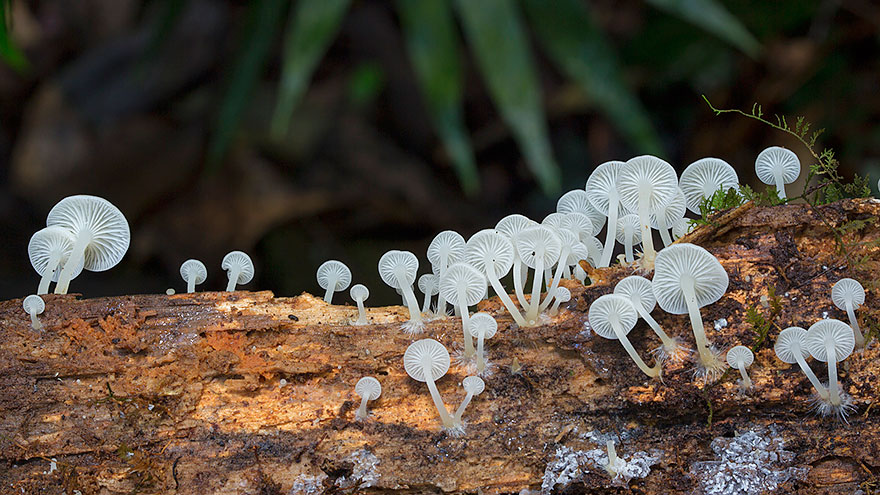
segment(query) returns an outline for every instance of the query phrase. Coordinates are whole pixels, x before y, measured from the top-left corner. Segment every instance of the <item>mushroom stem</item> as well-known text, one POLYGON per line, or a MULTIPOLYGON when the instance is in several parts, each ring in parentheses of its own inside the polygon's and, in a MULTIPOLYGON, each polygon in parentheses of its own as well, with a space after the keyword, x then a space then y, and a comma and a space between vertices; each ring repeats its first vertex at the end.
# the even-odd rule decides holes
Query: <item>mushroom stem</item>
POLYGON ((652 263, 656 256, 656 252, 654 248, 651 228, 650 223, 650 207, 649 200, 650 190, 643 187, 639 194, 639 216, 642 233, 643 257, 644 261, 652 263))
POLYGON ((484 350, 485 332, 479 332, 476 354, 477 354, 477 369, 480 373, 484 371, 486 367, 486 361, 484 357, 484 350))
POLYGON ((778 195, 781 199, 786 199, 785 184, 783 177, 783 171, 782 167, 777 167, 774 173, 774 178, 777 191, 778 195))
POLYGON ((837 361, 835 344, 831 338, 826 338, 825 342, 827 357, 829 383, 829 395, 830 403, 834 406, 840 406, 841 402, 837 377, 837 361))
POLYGON ((49 286, 61 260, 61 253, 57 252, 52 252, 39 284, 37 292, 37 295, 42 295, 48 293, 49 286))
POLYGON ((599 267, 609 267, 615 245, 619 203, 618 194, 615 188, 612 188, 609 193, 609 202, 607 218, 607 227, 606 238, 601 258, 599 263, 599 267))
POLYGON ((68 258, 61 272, 54 292, 57 294, 67 294, 70 282, 77 267, 84 260, 84 251, 92 239, 91 234, 82 231, 78 233, 76 241, 68 258))
POLYGON ((678 348, 678 343, 670 337, 668 335, 650 314, 645 309, 638 300, 634 300, 633 304, 639 315, 649 326, 660 339, 663 347, 669 354, 678 348))
POLYGON ((540 296, 542 285, 542 275, 544 271, 543 253, 537 253, 535 263, 534 276, 532 285, 531 298, 529 302, 529 308, 526 315, 526 320, 532 324, 536 324, 537 320, 540 301, 540 296))
POLYGON ((628 264, 634 262, 633 244, 632 241, 633 237, 630 232, 628 235, 626 232, 629 228, 625 226, 625 237, 626 237, 624 245, 625 251, 625 259, 628 264))
MULTIPOLYGON (((447 302, 445 298, 442 294, 438 293, 438 299, 436 309, 436 315, 442 316, 446 316, 446 306, 447 302)), ((445 252, 441 257, 440 263, 437 275, 438 282, 443 276, 445 272, 448 267, 448 256, 445 252)))
POLYGON ((549 312, 552 316, 558 314, 558 309, 561 303, 560 299, 556 298, 558 299, 555 299, 553 304, 549 312))
POLYGON ((421 310, 422 313, 428 313, 430 309, 430 303, 432 298, 430 289, 429 291, 425 293, 421 310))
POLYGON ((794 354, 798 364, 802 371, 808 378, 817 393, 822 400, 828 400, 829 396, 829 392, 827 388, 823 386, 806 361, 801 354, 799 348, 794 354))
POLYGON ((189 274, 188 272, 187 281, 187 292, 189 293, 193 293, 195 292, 196 280, 196 274, 192 270, 189 274))
POLYGON ((618 339, 621 343, 626 351, 637 365, 641 371, 651 378, 656 378, 660 376, 661 368, 659 364, 652 368, 647 365, 641 358, 633 347, 626 334, 620 324, 616 314, 611 314, 609 317, 610 322, 615 333, 618 339))
POLYGON ((324 300, 326 304, 332 304, 332 300, 337 283, 337 277, 332 275, 329 279, 327 287, 325 291, 324 300))
POLYGON ((358 310, 358 318, 355 323, 357 325, 365 325, 367 322, 366 318, 366 314, 364 304, 364 300, 361 298, 356 298, 356 302, 358 310))
POLYGON ((465 397, 460 405, 456 411, 454 416, 454 420, 457 425, 461 425, 462 423, 461 419, 466 408, 469 404, 474 394, 471 392, 467 392, 465 397))
POLYGON ((514 260, 513 270, 513 276, 515 293, 521 307, 525 309, 527 308, 527 301, 524 294, 524 286, 523 279, 527 278, 528 271, 528 267, 522 263, 518 256, 514 260))
POLYGON ((499 297, 516 323, 522 327, 527 326, 526 322, 518 309, 510 298, 506 291, 499 281, 493 264, 489 262, 486 266, 487 273, 486 273, 488 281, 493 289, 499 297))
POLYGON ((856 346, 860 348, 865 346, 865 339, 862 333, 861 333, 858 321, 855 315, 853 306, 851 302, 847 301, 846 306, 846 311, 848 315, 850 321, 850 325, 853 329, 856 346))
POLYGON ((432 364, 429 356, 425 355, 421 359, 423 377, 424 376, 433 401, 437 409, 444 427, 451 428, 455 426, 453 419, 450 415, 445 406, 433 380, 432 369, 432 364))
POLYGON ((742 380, 743 388, 752 388, 752 382, 746 371, 745 366, 741 363, 738 367, 742 380))
POLYGON ((718 368, 718 361, 709 348, 709 344, 705 332, 699 306, 697 303, 694 285, 694 279, 690 276, 683 276, 681 282, 681 286, 684 293, 696 343, 702 365, 707 369, 714 369, 718 368))
POLYGON ((361 420, 367 418, 368 415, 367 410, 368 395, 366 395, 361 398, 361 402, 359 407, 356 412, 355 417, 356 419, 361 420))
POLYGON ((419 309, 418 303, 413 293, 411 285, 406 283, 402 273, 395 273, 395 278, 399 289, 402 291, 404 299, 409 310, 410 316, 410 321, 416 323, 420 323, 423 321, 419 309))
POLYGON ((566 261, 571 250, 567 247, 562 250, 560 258, 557 264, 557 269, 553 276, 552 283, 548 288, 544 301, 540 305, 539 312, 544 310, 548 307, 555 297, 556 291, 563 273, 563 267, 567 267, 566 261))
POLYGON ((34 330, 40 330, 44 329, 42 324, 37 317, 36 310, 32 309, 28 311, 31 321, 31 325, 34 330))
POLYGON ((464 340, 464 357, 469 358, 473 356, 475 352, 472 340, 468 330, 469 326, 469 312, 466 304, 465 303, 465 298, 463 294, 459 294, 457 306, 461 315, 463 336, 464 340))
POLYGON ((241 267, 237 264, 233 264, 228 273, 228 282, 226 290, 228 292, 234 292, 241 272, 241 267))
POLYGON ((664 244, 664 247, 668 247, 673 241, 669 233, 669 228, 666 224, 665 214, 663 215, 659 215, 657 219, 659 233, 664 244))

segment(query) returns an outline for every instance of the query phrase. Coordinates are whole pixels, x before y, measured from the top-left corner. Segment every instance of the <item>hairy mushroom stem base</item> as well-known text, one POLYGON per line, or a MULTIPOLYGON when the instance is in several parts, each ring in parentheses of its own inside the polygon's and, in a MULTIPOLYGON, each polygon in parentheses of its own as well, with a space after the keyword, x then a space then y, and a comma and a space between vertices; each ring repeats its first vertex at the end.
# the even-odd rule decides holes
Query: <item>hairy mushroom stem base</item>
POLYGON ((856 347, 863 348, 866 343, 864 336, 860 330, 860 327, 858 321, 854 312, 853 304, 850 302, 848 300, 845 306, 850 322, 850 324, 853 330, 856 344, 856 347))
POLYGON ((705 332, 699 306, 697 304, 696 296, 693 277, 688 276, 682 277, 681 286, 684 293, 693 330, 701 364, 706 372, 713 374, 719 371, 723 365, 715 354, 710 350, 708 341, 705 332))
POLYGON ((38 286, 37 295, 41 295, 48 294, 49 286, 61 261, 62 254, 56 251, 51 254, 47 265, 38 286))
POLYGON ((681 350, 681 345, 674 339, 669 336, 656 321, 645 309, 641 304, 641 300, 634 300, 633 305, 641 318, 645 321, 658 337, 661 341, 663 354, 674 361, 677 360, 681 350))
POLYGON ((433 401, 441 418, 441 421, 444 427, 449 428, 455 428, 455 423, 446 408, 435 384, 431 372, 432 368, 432 364, 429 356, 426 355, 421 359, 422 371, 424 377, 433 401))
POLYGON ((829 399, 829 392, 827 387, 823 386, 799 351, 794 354, 798 364, 802 371, 807 377, 816 391, 821 400, 826 401, 829 399))
POLYGON ((610 266, 611 259, 615 245, 619 203, 618 194, 616 189, 612 188, 609 194, 609 202, 607 220, 607 227, 606 238, 601 258, 599 263, 599 267, 606 267, 610 266))
POLYGON ((55 290, 55 294, 67 294, 70 283, 79 264, 83 261, 85 250, 91 241, 93 236, 87 229, 83 229, 78 234, 70 255, 65 263, 58 280, 55 290))

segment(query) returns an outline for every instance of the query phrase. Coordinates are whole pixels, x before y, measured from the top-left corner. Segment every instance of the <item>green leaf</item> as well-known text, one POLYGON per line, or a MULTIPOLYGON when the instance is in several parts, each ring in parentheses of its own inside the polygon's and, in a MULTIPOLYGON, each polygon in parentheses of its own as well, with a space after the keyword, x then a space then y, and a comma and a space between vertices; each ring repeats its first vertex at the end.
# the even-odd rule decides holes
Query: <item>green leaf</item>
POLYGON ((261 75, 280 26, 280 20, 288 3, 286 0, 253 0, 249 5, 248 14, 239 54, 233 66, 229 83, 221 103, 218 122, 207 155, 208 169, 215 169, 224 156, 241 119, 257 81, 261 75))
POLYGON ((435 128, 451 160, 457 176, 466 195, 474 196, 479 188, 479 178, 473 152, 464 121, 462 108, 463 80, 459 46, 456 39, 456 29, 452 13, 446 0, 400 0, 396 3, 409 54, 435 128))
POLYGON ((23 52, 19 49, 11 38, 9 28, 11 24, 11 0, 0 0, 0 58, 11 68, 17 72, 22 73, 29 69, 30 65, 23 52))
POLYGON ((718 0, 646 0, 652 5, 666 12, 679 17, 709 32, 735 46, 753 58, 757 56, 761 48, 760 44, 738 19, 731 14, 718 0))
POLYGON ((311 76, 319 62, 333 40, 350 3, 350 0, 300 0, 291 12, 286 29, 284 44, 284 56, 278 98, 271 123, 271 133, 274 138, 278 139, 286 135, 293 111, 307 88, 311 76))
POLYGON ((623 79, 616 54, 606 41, 601 31, 595 24, 585 4, 577 0, 556 0, 550 9, 543 0, 524 0, 523 3, 537 37, 555 63, 584 90, 609 117, 625 136, 644 153, 663 155, 662 146, 645 110, 632 91, 628 89, 623 79))
POLYGON ((463 30, 474 52, 477 64, 487 85, 490 94, 498 108, 503 119, 510 128, 525 156, 526 163, 535 175, 545 194, 556 194, 560 189, 560 170, 552 155, 541 98, 542 91, 538 82, 531 52, 518 10, 513 0, 456 0, 457 11, 462 22, 463 30))

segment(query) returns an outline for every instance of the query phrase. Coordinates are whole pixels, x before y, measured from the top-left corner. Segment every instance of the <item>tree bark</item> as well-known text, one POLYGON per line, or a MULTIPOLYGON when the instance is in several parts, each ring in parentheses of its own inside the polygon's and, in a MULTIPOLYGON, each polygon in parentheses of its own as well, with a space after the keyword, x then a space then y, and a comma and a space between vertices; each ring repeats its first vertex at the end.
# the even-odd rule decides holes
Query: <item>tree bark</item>
MULTIPOLYGON (((880 201, 855 199, 813 209, 806 205, 740 208, 683 239, 711 250, 728 272, 731 285, 723 299, 701 310, 709 339, 721 353, 738 344, 756 348, 755 362, 748 370, 755 390, 741 395, 735 369, 709 384, 694 376, 692 362, 664 364, 662 382, 645 378, 618 343, 592 334, 585 319, 589 303, 634 270, 622 267, 588 271, 593 282, 589 287, 567 280, 573 299, 538 328, 517 328, 496 297, 479 305, 499 320, 499 332, 487 344, 492 373, 484 377, 487 387, 465 410, 466 434, 457 437, 444 431, 425 385, 409 378, 401 365, 404 351, 414 339, 400 329, 408 314, 404 307, 369 308, 367 326, 352 326, 358 311, 352 306, 328 305, 314 296, 276 297, 270 292, 205 293, 80 299, 75 296, 45 295, 44 331, 33 331, 19 299, 0 303, 0 493, 130 494, 271 494, 374 491, 514 493, 529 490, 611 493, 824 493, 872 492, 880 487, 880 425, 875 403, 880 395, 880 348, 877 344, 877 275, 880 270, 880 201), (825 316, 848 321, 846 313, 830 303, 831 284, 846 275, 862 282, 869 295, 856 313, 874 341, 840 364, 840 383, 856 407, 846 423, 812 414, 811 385, 798 368, 778 361, 772 348, 779 331, 789 326, 807 327, 825 316), (362 376, 374 376, 382 383, 382 398, 369 403, 370 419, 355 422, 355 384, 362 376), (606 440, 612 439, 627 471, 613 480, 602 468, 606 440), (766 338, 760 336, 761 322, 747 316, 750 307, 768 322, 766 338), (848 248, 841 256, 835 231, 848 248)), ((436 386, 452 411, 466 395, 460 384, 468 371, 455 362, 436 386)), ((455 349, 461 337, 460 318, 430 320, 423 334, 455 349)), ((667 332, 695 348, 687 315, 668 315, 657 307, 652 314, 667 332)), ((641 320, 629 336, 643 357, 661 343, 641 320)), ((808 360, 820 379, 827 376, 825 364, 808 360)))

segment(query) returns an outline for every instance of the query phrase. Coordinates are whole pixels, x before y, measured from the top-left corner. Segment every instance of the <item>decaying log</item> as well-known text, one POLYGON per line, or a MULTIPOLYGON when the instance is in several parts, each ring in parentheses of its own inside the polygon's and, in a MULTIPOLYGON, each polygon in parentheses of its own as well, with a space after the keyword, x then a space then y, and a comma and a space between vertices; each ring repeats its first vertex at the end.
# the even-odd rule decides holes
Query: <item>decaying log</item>
MULTIPOLYGON (((848 424, 811 414, 811 387, 801 371, 777 360, 771 347, 780 330, 791 325, 806 327, 824 316, 848 319, 830 300, 831 284, 846 275, 862 281, 868 291, 867 303, 857 313, 864 328, 877 333, 877 275, 880 271, 880 201, 859 199, 813 209, 805 205, 742 209, 718 226, 701 227, 686 238, 715 253, 730 275, 730 288, 722 300, 702 310, 709 338, 721 351, 737 344, 758 347, 750 372, 756 390, 740 395, 733 372, 708 385, 694 377, 692 363, 666 364, 662 383, 642 376, 618 343, 593 335, 585 321, 588 304, 633 270, 622 267, 593 271, 591 286, 569 283, 573 300, 542 327, 517 329, 495 298, 480 305, 499 319, 499 331, 488 347, 493 368, 485 391, 467 408, 465 436, 455 437, 442 430, 425 386, 407 377, 401 357, 413 339, 401 331, 405 307, 369 308, 370 325, 353 327, 354 306, 330 306, 309 294, 279 298, 268 292, 205 293, 81 299, 75 296, 47 296, 43 331, 32 331, 19 299, 0 303, 0 493, 130 494, 273 494, 337 492, 516 492, 531 490, 607 493, 733 493, 748 492, 849 493, 878 490, 880 431, 876 402, 880 394, 880 346, 877 341, 842 364, 841 384, 857 406, 848 424), (366 375, 378 377, 384 390, 367 421, 355 421, 355 382, 366 375), (626 475, 613 480, 600 467, 606 438, 615 438, 619 455, 629 462, 626 475), (750 307, 769 322, 769 334, 761 341, 759 322, 746 316, 750 307), (846 256, 840 256, 834 227, 848 247, 846 256)), ((466 371, 455 363, 437 385, 449 408, 461 402, 466 371)), ((460 321, 451 317, 430 321, 424 334, 454 348, 461 335, 460 321)), ((668 315, 658 309, 653 314, 663 327, 693 347, 688 317, 668 315)), ((659 343, 641 322, 630 337, 644 356, 659 343)), ((821 378, 826 365, 810 361, 821 378)))

